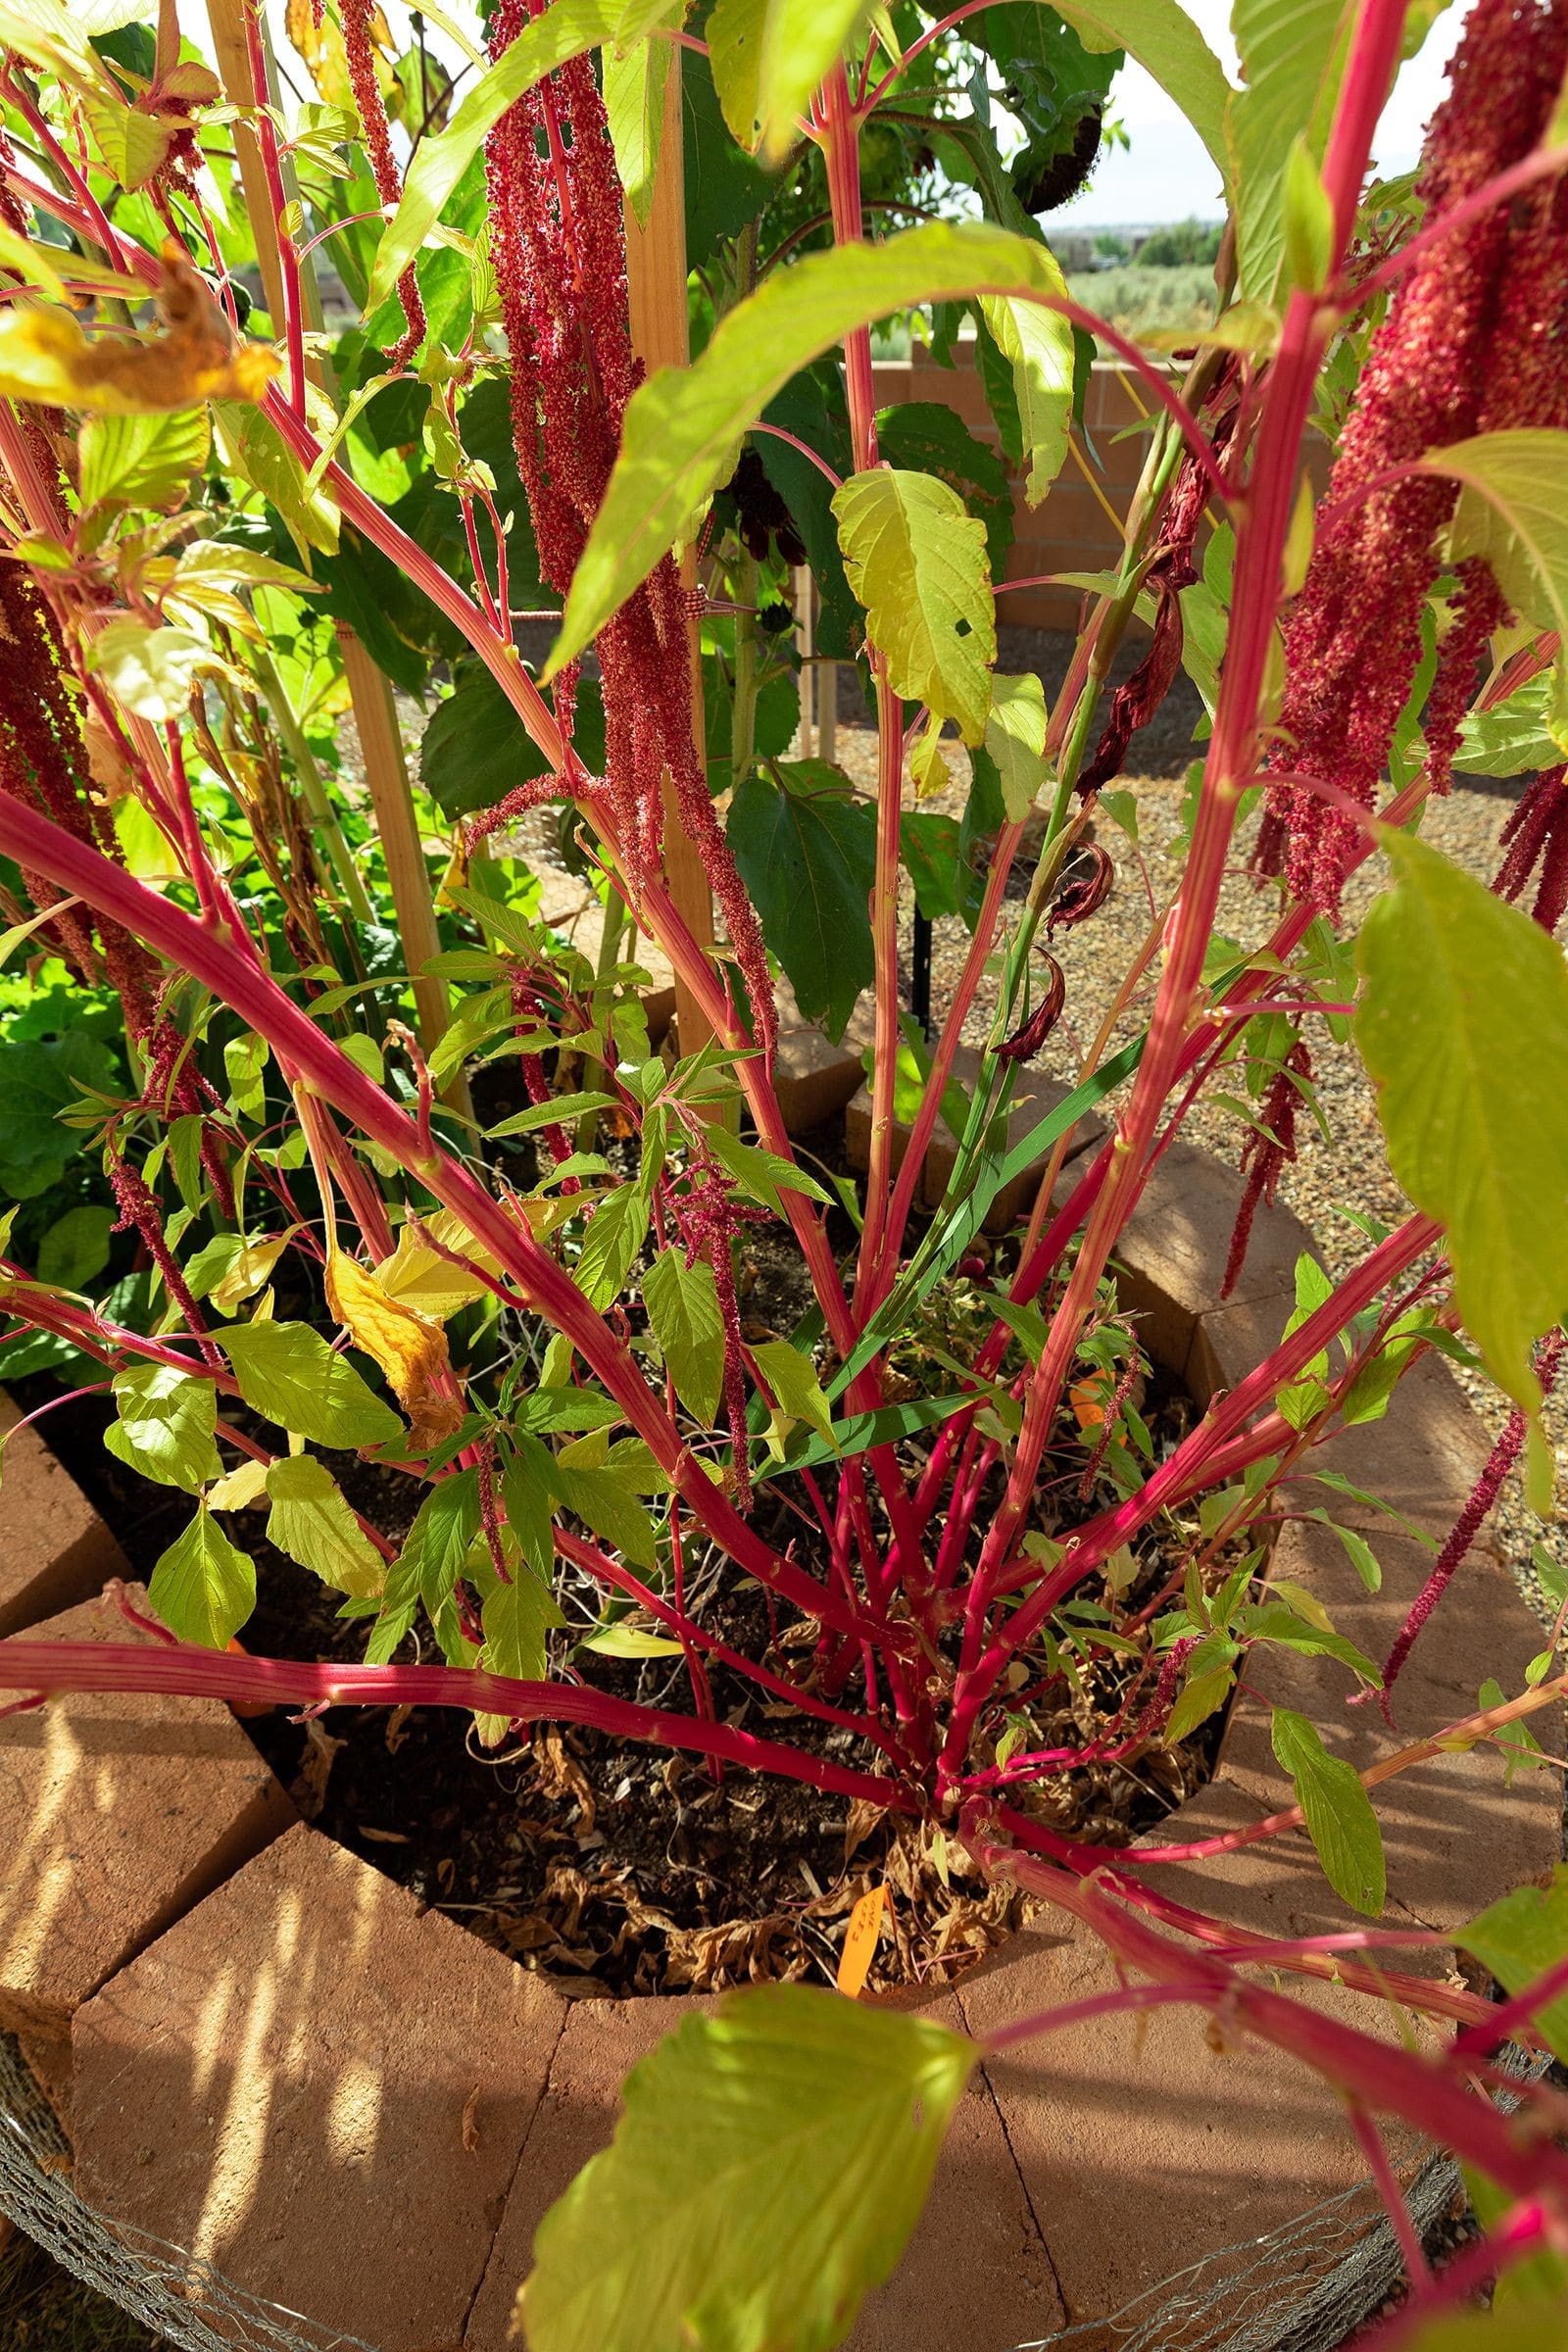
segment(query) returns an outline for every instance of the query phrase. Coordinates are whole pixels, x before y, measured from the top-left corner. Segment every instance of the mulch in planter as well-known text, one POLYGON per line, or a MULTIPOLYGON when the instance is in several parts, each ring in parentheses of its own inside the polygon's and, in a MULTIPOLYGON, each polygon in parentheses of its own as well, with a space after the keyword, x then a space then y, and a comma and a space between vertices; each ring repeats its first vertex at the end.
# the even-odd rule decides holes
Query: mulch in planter
MULTIPOLYGON (((519 1961, 614 1994, 712 1989, 756 1980, 833 1981, 846 1915, 859 1894, 885 1880, 890 1898, 871 1987, 954 1978, 1023 1923, 1027 1898, 972 1878, 942 1835, 801 1785, 730 1769, 717 1778, 702 1758, 613 1740, 583 1727, 542 1727, 496 1752, 479 1748, 467 1718, 443 1710, 332 1710, 306 1726, 277 1711, 244 1726, 307 1817, 365 1859, 519 1961)), ((1044 1782, 1022 1802, 1057 1830, 1111 1843, 1130 1842, 1206 1780, 1218 1739, 1218 1719, 1174 1751, 1153 1743, 1141 1756, 1044 1782)), ((227 1515, 229 1537, 257 1559, 259 1601, 242 1639, 259 1654, 353 1660, 363 1654, 365 1626, 338 1618, 339 1596, 266 1542, 265 1507, 227 1515)), ((86 1396, 50 1416, 48 1427, 63 1459, 118 1532, 135 1576, 144 1580, 189 1513, 187 1496, 141 1482, 102 1447, 106 1400, 86 1396)), ((806 1670, 815 1633, 722 1564, 701 1619, 735 1647, 787 1673, 806 1670)), ((796 1714, 722 1668, 710 1678, 718 1717, 869 1770, 882 1760, 849 1733, 796 1714)), ((395 1541, 411 1523, 422 1490, 413 1478, 350 1454, 323 1455, 354 1505, 395 1541)), ((596 1687, 643 1702, 691 1707, 684 1660, 620 1661, 577 1649, 573 1667, 596 1687)), ((1032 1708, 1033 1726, 1045 1744, 1081 1744, 1116 1712, 1117 1677, 1100 1672, 1086 1705, 1032 1708)), ((1193 1407, 1164 1374, 1155 1373, 1143 1406, 1160 1454, 1189 1427, 1193 1407)), ((1068 1438, 1062 1455, 1065 1526, 1116 1499, 1107 1482, 1084 1504, 1075 1498, 1082 1447, 1068 1438)), ((806 1532, 772 1488, 761 1490, 757 1525, 779 1542, 806 1532)), ((1175 1565, 1151 1546, 1136 1597, 1151 1596, 1175 1565)), ((556 1635, 564 1661, 572 1638, 556 1635)))

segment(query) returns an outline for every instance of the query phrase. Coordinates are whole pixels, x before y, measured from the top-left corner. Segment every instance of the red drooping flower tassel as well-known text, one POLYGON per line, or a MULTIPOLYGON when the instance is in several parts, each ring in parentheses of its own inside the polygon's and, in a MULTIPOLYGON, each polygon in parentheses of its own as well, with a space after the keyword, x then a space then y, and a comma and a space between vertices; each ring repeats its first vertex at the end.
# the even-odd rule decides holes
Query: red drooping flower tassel
POLYGON ((712 1166, 692 1168, 685 1193, 671 1196, 671 1205, 690 1266, 702 1255, 712 1269, 723 1330, 723 1387, 726 1415, 731 1433, 737 1508, 748 1509, 751 1501, 748 1453, 746 1375, 731 1247, 735 1237, 748 1225, 767 1222, 768 1211, 736 1199, 721 1171, 712 1166))
MULTIPOLYGON (((1372 489, 1391 470, 1477 432, 1497 357, 1493 342, 1509 244, 1509 212, 1500 206, 1434 244, 1405 275, 1370 349, 1331 478, 1328 507, 1341 512, 1320 539, 1286 634, 1287 685, 1274 766, 1324 779, 1369 808, 1420 662, 1420 613, 1437 572, 1436 539, 1456 504, 1455 485, 1427 475, 1372 489)), ((1532 149, 1541 134, 1568 63, 1568 24, 1560 8, 1511 0, 1477 0, 1450 68, 1450 89, 1429 127, 1417 190, 1434 220, 1532 149)), ((1358 832, 1352 817, 1301 785, 1276 784, 1259 858, 1282 846, 1292 892, 1325 911, 1334 911, 1358 832)))
POLYGON ((1493 886, 1496 894, 1511 902, 1517 901, 1533 873, 1541 872, 1532 916, 1546 932, 1554 932, 1568 906, 1568 766, 1558 765, 1538 775, 1518 802, 1503 828, 1499 841, 1508 853, 1493 886))
MULTIPOLYGON (((629 399, 642 375, 630 338, 622 201, 602 98, 587 56, 565 65, 518 100, 489 134, 486 149, 494 264, 511 358, 514 436, 544 579, 564 597, 610 479, 629 399)), ((698 849, 746 982, 759 1039, 769 1048, 777 1032, 772 990, 760 930, 712 808, 693 722, 687 601, 673 561, 667 555, 606 625, 598 640, 607 741, 604 803, 629 884, 640 891, 657 875, 665 824, 665 776, 679 821, 698 849)), ((491 55, 498 58, 538 10, 531 0, 502 0, 492 24, 491 55)), ((556 712, 569 731, 576 681, 562 675, 556 712)), ((560 788, 541 778, 539 798, 560 788)))
POLYGON ((223 1358, 208 1337, 208 1326, 181 1270, 164 1239, 160 1204, 141 1175, 130 1164, 113 1143, 106 1152, 107 1172, 121 1212, 114 1230, 135 1230, 162 1276, 172 1300, 177 1305, 207 1363, 220 1369, 223 1358))
POLYGON ((1311 1082, 1312 1066, 1306 1042, 1298 1037, 1269 1088, 1258 1127, 1249 1132, 1239 1163, 1249 1178, 1235 1224, 1220 1297, 1230 1297, 1243 1270, 1255 1212, 1260 1200, 1272 1206, 1283 1166, 1294 1161, 1297 1153, 1296 1119, 1304 1087, 1311 1082))
MULTIPOLYGON (((1515 1410, 1496 1441, 1479 1478, 1392 1647, 1384 1667, 1380 1700, 1386 1719, 1392 1724, 1391 1692, 1419 1636, 1464 1559, 1521 1451, 1526 1432, 1525 1414, 1515 1410)), ((1536 1367, 1544 1392, 1549 1396, 1560 1367, 1564 1343, 1562 1332, 1555 1332, 1542 1346, 1536 1367)))
MULTIPOLYGON (((402 180, 392 147, 385 106, 376 73, 371 30, 372 0, 341 0, 341 24, 350 80, 364 134, 366 150, 379 198, 384 206, 396 206, 402 191, 402 180)), ((427 322, 413 262, 398 279, 397 289, 407 327, 389 356, 394 369, 403 367, 423 342, 427 322)))

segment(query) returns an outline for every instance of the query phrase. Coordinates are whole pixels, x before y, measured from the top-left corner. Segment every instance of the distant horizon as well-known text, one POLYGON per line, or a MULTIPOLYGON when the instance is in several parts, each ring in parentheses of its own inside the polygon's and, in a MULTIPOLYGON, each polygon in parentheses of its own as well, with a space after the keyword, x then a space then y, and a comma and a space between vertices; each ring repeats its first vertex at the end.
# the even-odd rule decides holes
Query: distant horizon
MULTIPOLYGON (((1130 223, 1165 225, 1191 218, 1221 219, 1224 211, 1218 172, 1197 135, 1164 92, 1141 68, 1129 61, 1111 86, 1109 110, 1127 130, 1132 145, 1102 152, 1089 187, 1069 205, 1043 219, 1063 230, 1099 232, 1130 223), (1184 191, 1178 201, 1170 196, 1172 186, 1184 191)), ((1380 122, 1375 156, 1378 173, 1387 178, 1411 170, 1419 158, 1425 124, 1446 91, 1445 69, 1463 27, 1463 10, 1449 6, 1437 20, 1418 55, 1404 66, 1380 122)), ((1229 32, 1230 0, 1183 0, 1186 9, 1233 79, 1237 77, 1237 57, 1229 32)))

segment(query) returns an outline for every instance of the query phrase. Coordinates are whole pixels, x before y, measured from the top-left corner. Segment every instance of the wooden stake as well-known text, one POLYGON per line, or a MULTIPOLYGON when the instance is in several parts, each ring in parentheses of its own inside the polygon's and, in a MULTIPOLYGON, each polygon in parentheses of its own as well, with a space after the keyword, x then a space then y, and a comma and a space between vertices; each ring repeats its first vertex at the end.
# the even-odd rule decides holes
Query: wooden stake
MULTIPOLYGON (((421 1042, 428 1054, 450 1024, 450 996, 445 980, 418 972, 439 948, 435 908, 415 811, 391 684, 346 623, 336 627, 397 922, 411 972, 421 1042)), ((284 316, 283 280, 274 222, 259 144, 249 124, 234 122, 235 148, 267 301, 276 334, 282 334, 284 316)), ((246 0, 206 0, 218 66, 227 96, 236 104, 253 107, 257 100, 245 30, 246 0)), ((322 318, 313 262, 308 255, 301 265, 301 288, 308 328, 319 331, 322 318)), ((444 1090, 441 1098, 466 1116, 472 1112, 466 1079, 460 1070, 444 1090)), ((318 360, 310 365, 313 377, 332 391, 329 368, 318 360)), ((270 35, 263 16, 263 38, 270 52, 270 35)))
MULTIPOLYGON (((639 222, 629 202, 624 210, 632 346, 647 368, 689 365, 680 47, 671 43, 658 170, 646 226, 639 222)), ((666 776, 663 865, 671 899, 700 947, 710 946, 715 936, 711 894, 700 855, 683 828, 672 788, 666 776)), ((680 1051, 689 1054, 713 1036, 711 1023, 677 972, 675 983, 680 1051)), ((699 627, 694 605, 689 629, 694 733, 701 754, 706 738, 699 627)), ((696 587, 696 552, 688 548, 682 562, 682 581, 689 591, 696 587)))

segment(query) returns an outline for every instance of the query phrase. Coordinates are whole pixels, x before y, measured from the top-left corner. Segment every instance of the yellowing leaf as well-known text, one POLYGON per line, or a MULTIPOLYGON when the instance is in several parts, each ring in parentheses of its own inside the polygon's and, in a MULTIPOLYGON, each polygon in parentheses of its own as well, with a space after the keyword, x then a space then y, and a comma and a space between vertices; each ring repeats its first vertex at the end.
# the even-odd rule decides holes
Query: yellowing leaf
POLYGON ((1045 774, 1044 751, 1048 717, 1042 681, 1034 672, 996 676, 993 687, 993 701, 985 731, 985 748, 997 766, 1005 814, 1011 823, 1020 823, 1028 813, 1045 774))
POLYGON ((111 621, 86 647, 88 666, 107 678, 121 707, 140 717, 162 721, 177 719, 187 709, 193 685, 200 671, 217 671, 238 680, 238 675, 203 638, 186 629, 168 627, 152 628, 127 615, 111 621))
POLYGON ((851 477, 831 500, 850 584, 866 611, 869 637, 888 660, 889 675, 896 694, 925 704, 934 716, 956 720, 966 743, 980 743, 991 704, 990 667, 996 657, 995 612, 984 523, 969 514, 955 489, 934 476, 880 466, 851 477))
POLYGON ((255 1242, 243 1244, 209 1295, 220 1315, 230 1316, 267 1282, 277 1260, 298 1228, 278 1237, 269 1236, 255 1242))
POLYGON ((107 334, 88 340, 73 314, 37 304, 13 305, 0 312, 0 391, 12 397, 106 415, 139 416, 188 408, 214 398, 258 403, 280 368, 274 353, 259 344, 237 344, 214 298, 179 247, 166 243, 161 306, 170 330, 162 335, 107 334))
POLYGON ((343 1252, 333 1250, 325 1268, 325 1292, 330 1308, 358 1348, 377 1361, 409 1417, 411 1446, 424 1452, 453 1433, 464 1415, 459 1396, 434 1395, 434 1384, 452 1371, 446 1339, 439 1325, 387 1295, 375 1278, 343 1252))
POLYGON ((269 1466, 266 1462, 247 1459, 215 1483, 207 1490, 206 1500, 209 1509, 229 1511, 247 1507, 266 1494, 269 1466))
POLYGON ((387 1297, 397 1303, 436 1322, 444 1322, 464 1306, 489 1295, 487 1286, 478 1276, 454 1263, 433 1245, 439 1242, 446 1250, 459 1252, 494 1275, 498 1262, 476 1243, 453 1212, 442 1210, 422 1219, 404 1224, 395 1251, 374 1268, 374 1279, 387 1297))
MULTIPOLYGON (((1072 325, 1064 316, 1032 303, 1004 297, 987 297, 980 305, 987 326, 1013 369, 1013 383, 1028 458, 1026 496, 1029 506, 1041 504, 1066 458, 1073 397, 1075 353, 1072 325)), ((1066 294, 1066 285, 1050 254, 1044 256, 1058 278, 1054 291, 1066 294)))
POLYGON ((708 24, 713 79, 727 124, 740 144, 755 152, 760 145, 765 163, 779 165, 798 139, 797 120, 846 45, 869 14, 866 0, 717 0, 708 24))

